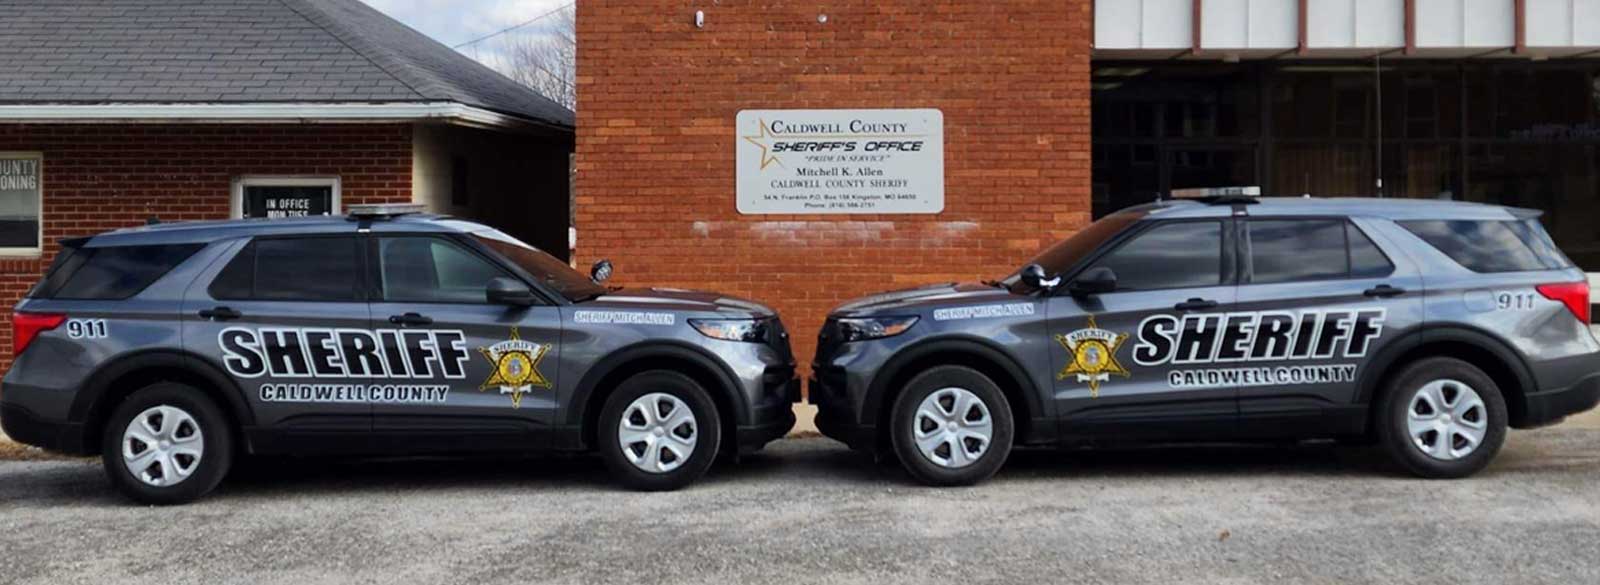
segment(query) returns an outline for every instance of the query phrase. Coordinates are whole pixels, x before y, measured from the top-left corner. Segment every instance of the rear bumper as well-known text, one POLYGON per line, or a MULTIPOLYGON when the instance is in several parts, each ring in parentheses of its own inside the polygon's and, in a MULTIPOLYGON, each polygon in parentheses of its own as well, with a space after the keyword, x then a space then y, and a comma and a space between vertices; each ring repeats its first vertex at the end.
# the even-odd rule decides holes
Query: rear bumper
POLYGON ((1593 409, 1600 401, 1600 371, 1569 387, 1529 394, 1526 398, 1525 415, 1512 426, 1519 428, 1529 428, 1543 426, 1559 422, 1567 416, 1593 409))
POLYGON ((17 442, 42 448, 48 450, 72 454, 86 454, 81 424, 48 421, 19 405, 0 402, 0 429, 11 439, 17 442))

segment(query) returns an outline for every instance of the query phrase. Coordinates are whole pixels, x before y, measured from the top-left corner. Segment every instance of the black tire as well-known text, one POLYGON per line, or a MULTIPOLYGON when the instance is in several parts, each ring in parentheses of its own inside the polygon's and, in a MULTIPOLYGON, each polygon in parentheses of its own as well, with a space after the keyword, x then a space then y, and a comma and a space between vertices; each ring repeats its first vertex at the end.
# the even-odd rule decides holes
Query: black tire
MULTIPOLYGON (((607 400, 600 415, 597 436, 600 453, 612 475, 626 487, 646 491, 663 491, 679 489, 693 482, 705 474, 716 458, 721 446, 721 422, 715 402, 701 386, 688 376, 673 371, 657 370, 637 374, 620 384, 607 400), (635 401, 652 394, 663 394, 674 398, 687 406, 694 418, 693 431, 694 443, 689 454, 674 467, 665 471, 647 471, 634 463, 626 453, 619 434, 624 417, 630 415, 629 408, 635 401)), ((660 460, 679 460, 672 450, 650 444, 636 443, 627 447, 638 457, 653 451, 660 460)), ((685 428, 680 425, 666 432, 681 433, 685 428)), ((670 418, 673 411, 664 413, 670 418)), ((673 443, 681 448, 681 443, 673 443)))
MULTIPOLYGON (((992 380, 974 369, 958 366, 940 366, 929 369, 913 378, 898 396, 892 407, 890 433, 894 451, 906 470, 920 482, 933 486, 955 486, 972 485, 988 479, 998 471, 1008 457, 1013 445, 1014 424, 1012 411, 1004 394, 992 380), (971 462, 957 468, 945 465, 925 455, 916 440, 917 427, 934 421, 925 420, 919 423, 918 411, 924 400, 937 393, 952 388, 966 391, 977 397, 988 412, 992 431, 990 443, 971 462)), ((939 448, 944 448, 946 461, 954 462, 953 443, 947 441, 933 451, 936 456, 939 448)), ((969 407, 965 413, 955 413, 968 421, 975 408, 969 407)), ((954 402, 947 411, 955 412, 954 402)), ((969 440, 961 437, 960 441, 964 444, 969 440)), ((942 409, 944 402, 938 399, 942 409)))
MULTIPOLYGON (((233 432, 225 415, 201 390, 183 384, 161 382, 136 391, 115 408, 103 431, 102 446, 103 466, 113 485, 126 496, 140 504, 169 505, 188 503, 206 495, 216 488, 231 468, 234 459, 233 432), (175 408, 188 414, 198 428, 189 430, 186 423, 173 428, 174 437, 185 438, 185 432, 197 432, 203 447, 201 454, 186 477, 171 485, 157 486, 136 477, 124 460, 122 439, 135 418, 153 408, 161 406, 175 408)), ((188 455, 173 455, 170 459, 180 466, 188 455)), ((158 463, 154 467, 159 470, 163 464, 158 463)))
MULTIPOLYGON (((1464 361, 1452 358, 1434 357, 1420 360, 1408 365, 1390 380, 1378 404, 1376 431, 1379 443, 1398 465, 1410 473, 1423 478, 1444 479, 1470 476, 1487 466, 1502 446, 1507 432, 1508 418, 1506 405, 1500 390, 1491 378, 1478 368, 1464 361), (1414 440, 1408 427, 1414 400, 1424 387, 1437 381, 1455 381, 1468 388, 1482 401, 1481 415, 1477 409, 1470 410, 1458 418, 1469 421, 1482 417, 1482 438, 1470 452, 1457 458, 1445 459, 1429 455, 1422 445, 1431 445, 1435 450, 1443 448, 1444 440, 1438 432, 1414 440)), ((1447 403, 1452 392, 1459 398, 1463 389, 1455 384, 1445 383, 1440 388, 1447 403)), ((1425 416, 1433 408, 1425 404, 1414 407, 1425 416)), ((1449 437, 1450 445, 1467 444, 1464 439, 1449 437)))

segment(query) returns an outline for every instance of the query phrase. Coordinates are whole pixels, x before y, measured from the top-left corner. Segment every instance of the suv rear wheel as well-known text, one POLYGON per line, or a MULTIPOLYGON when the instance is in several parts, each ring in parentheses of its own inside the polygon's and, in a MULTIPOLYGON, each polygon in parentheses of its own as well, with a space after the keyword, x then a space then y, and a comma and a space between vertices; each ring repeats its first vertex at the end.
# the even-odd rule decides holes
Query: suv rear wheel
POLYGON ((220 409, 198 389, 178 383, 158 383, 134 392, 115 409, 105 428, 102 447, 103 463, 110 480, 125 495, 141 503, 163 505, 187 503, 206 495, 220 483, 232 464, 233 453, 231 432, 220 409))
POLYGON ((602 457, 614 476, 631 488, 649 491, 673 490, 688 485, 703 475, 712 464, 719 450, 721 437, 720 421, 714 401, 699 384, 687 376, 673 371, 649 371, 634 376, 623 382, 607 400, 600 415, 599 444, 602 457))
POLYGON ((1381 443, 1399 465, 1417 476, 1428 478, 1457 478, 1472 475, 1486 466, 1501 448, 1507 431, 1507 411, 1502 394, 1492 379, 1475 366, 1454 358, 1435 357, 1420 360, 1407 366, 1392 380, 1379 405, 1377 434, 1381 443))
POLYGON ((996 384, 986 376, 971 368, 956 366, 940 366, 928 370, 912 379, 894 403, 890 431, 895 452, 908 472, 923 483, 936 486, 972 485, 991 477, 1005 461, 1012 447, 1013 433, 1013 417, 1008 402, 996 384))

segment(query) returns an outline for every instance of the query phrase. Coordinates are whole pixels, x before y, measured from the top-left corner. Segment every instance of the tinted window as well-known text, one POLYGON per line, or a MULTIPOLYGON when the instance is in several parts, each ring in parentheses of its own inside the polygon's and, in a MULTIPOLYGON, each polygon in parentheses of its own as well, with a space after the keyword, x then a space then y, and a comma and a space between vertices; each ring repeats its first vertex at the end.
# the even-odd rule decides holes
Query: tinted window
POLYGON ((1222 280, 1222 233, 1220 221, 1165 223, 1145 231, 1099 260, 1095 265, 1111 268, 1118 277, 1118 290, 1146 290, 1219 285, 1222 280))
POLYGON ((486 302, 487 283, 494 278, 506 276, 504 272, 480 256, 454 243, 435 237, 387 237, 380 239, 380 274, 385 300, 397 301, 476 303, 486 302))
MULTIPOLYGON (((1044 268, 1046 274, 1061 274, 1067 272, 1083 259, 1100 248, 1104 243, 1147 215, 1143 212, 1121 212, 1101 219, 1046 249, 1025 264, 1039 264, 1044 268)), ((1019 270, 1006 278, 1005 283, 1009 286, 1015 287, 1021 282, 1019 270)))
POLYGON ((533 278, 570 300, 578 301, 595 297, 606 293, 609 289, 594 282, 562 261, 497 230, 487 229, 472 233, 474 239, 499 254, 533 278))
POLYGON ((1259 220, 1249 222, 1252 283, 1273 283, 1346 278, 1349 273, 1349 260, 1346 248, 1345 222, 1341 220, 1259 220))
POLYGON ((1350 248, 1351 276, 1357 278, 1375 278, 1387 276, 1393 272, 1394 266, 1385 254, 1358 228, 1352 224, 1345 223, 1350 248))
POLYGON ((1551 244, 1542 227, 1534 221, 1423 220, 1398 222, 1404 227, 1463 266, 1476 272, 1486 273, 1558 269, 1570 266, 1570 262, 1551 244))
POLYGON ((137 294, 202 248, 202 244, 126 246, 83 248, 75 250, 63 249, 63 257, 58 257, 49 275, 37 294, 44 297, 72 300, 99 300, 126 299, 137 294))
POLYGON ((307 238, 259 239, 246 246, 215 279, 210 288, 212 296, 219 299, 291 300, 298 301, 360 301, 361 269, 355 239, 348 237, 311 237, 307 238))

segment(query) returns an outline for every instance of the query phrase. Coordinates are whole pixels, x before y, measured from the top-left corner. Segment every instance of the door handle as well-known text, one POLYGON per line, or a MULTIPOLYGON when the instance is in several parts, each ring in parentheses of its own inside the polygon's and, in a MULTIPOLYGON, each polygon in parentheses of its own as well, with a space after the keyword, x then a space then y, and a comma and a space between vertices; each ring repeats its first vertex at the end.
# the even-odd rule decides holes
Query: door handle
POLYGON ((219 306, 211 309, 205 309, 198 311, 198 315, 202 318, 218 321, 226 321, 240 318, 243 314, 238 311, 226 306, 219 306))
POLYGON ((413 312, 400 315, 394 315, 389 317, 389 321, 393 324, 407 326, 428 325, 433 323, 432 318, 413 312))
POLYGON ((1391 286, 1387 284, 1381 284, 1377 286, 1366 290, 1362 293, 1368 297, 1385 298, 1392 297, 1404 294, 1406 290, 1402 288, 1391 286))
POLYGON ((1176 304, 1174 308, 1180 311, 1200 310, 1213 308, 1218 305, 1217 301, 1198 298, 1191 298, 1186 301, 1176 304))

